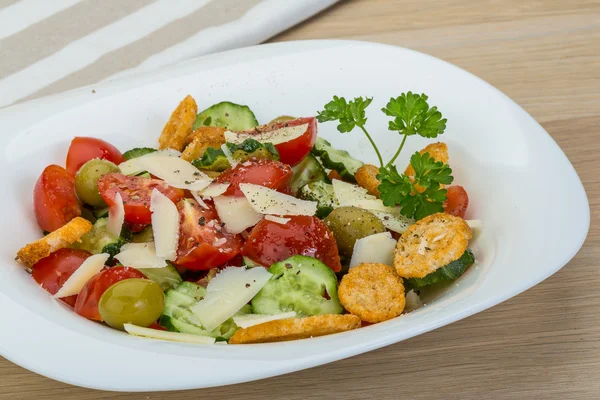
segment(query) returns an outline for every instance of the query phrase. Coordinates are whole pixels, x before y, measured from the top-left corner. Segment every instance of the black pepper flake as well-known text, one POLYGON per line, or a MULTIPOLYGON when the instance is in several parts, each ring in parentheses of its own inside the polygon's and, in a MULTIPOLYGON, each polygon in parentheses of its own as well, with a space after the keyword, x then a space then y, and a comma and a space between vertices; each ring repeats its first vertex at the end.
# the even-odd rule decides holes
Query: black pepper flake
POLYGON ((206 221, 205 217, 203 216, 201 217, 200 218, 198 222, 200 226, 204 226, 206 221))
POLYGON ((247 288, 249 288, 251 285, 248 283, 246 283, 245 286, 247 288))
POLYGON ((190 181, 187 181, 187 180, 183 182, 186 184, 191 184, 194 182, 190 181))
POLYGON ((287 263, 286 262, 285 267, 289 269, 293 268, 293 265, 289 263, 287 263))
POLYGON ((431 248, 427 247, 425 247, 426 252, 427 251, 431 251, 431 248))
POLYGON ((296 273, 296 275, 299 275, 301 271, 299 269, 296 273))

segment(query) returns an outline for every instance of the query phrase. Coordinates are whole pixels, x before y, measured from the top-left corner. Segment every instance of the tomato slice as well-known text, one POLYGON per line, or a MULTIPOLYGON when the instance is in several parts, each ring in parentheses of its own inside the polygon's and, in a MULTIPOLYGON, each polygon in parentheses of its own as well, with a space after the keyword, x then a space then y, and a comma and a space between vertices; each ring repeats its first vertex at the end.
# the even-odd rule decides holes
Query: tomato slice
POLYGON ((69 173, 74 176, 81 166, 91 159, 98 158, 110 161, 117 165, 125 161, 123 155, 116 147, 109 143, 100 139, 89 137, 75 137, 72 141, 68 151, 66 162, 66 168, 69 173))
POLYGON ((467 192, 462 186, 456 185, 447 188, 447 199, 444 203, 444 209, 446 213, 460 217, 464 219, 469 202, 469 198, 467 192))
POLYGON ((239 183, 250 183, 267 187, 285 193, 289 193, 289 183, 292 177, 292 170, 290 166, 277 161, 271 160, 262 159, 258 160, 247 161, 225 171, 217 177, 216 182, 221 183, 229 183, 230 185, 224 195, 231 196, 243 196, 243 192, 239 188, 239 183))
POLYGON ((131 224, 139 224, 146 225, 151 223, 151 213, 150 209, 151 193, 155 188, 172 200, 175 203, 184 197, 184 190, 172 187, 162 180, 133 176, 128 176, 117 173, 111 173, 101 177, 98 182, 98 188, 102 197, 110 208, 115 204, 114 199, 117 193, 120 193, 123 201, 125 213, 125 221, 131 224))
POLYGON ((283 122, 278 122, 259 126, 247 131, 242 132, 248 134, 263 135, 267 136, 268 133, 282 128, 291 127, 302 125, 307 125, 303 134, 295 139, 275 145, 280 155, 280 161, 287 164, 292 165, 298 164, 312 149, 316 140, 317 134, 317 125, 315 117, 305 117, 283 122))
POLYGON ((80 292, 74 307, 76 313, 86 318, 97 321, 102 321, 98 308, 98 303, 102 295, 109 287, 118 282, 125 279, 136 278, 146 279, 145 275, 136 269, 128 267, 119 266, 103 270, 89 279, 80 292))
POLYGON ((251 260, 267 267, 276 262, 282 261, 294 255, 303 255, 317 258, 335 272, 340 272, 341 264, 337 244, 331 232, 321 220, 313 216, 287 216, 289 222, 282 224, 267 220, 262 220, 252 230, 242 251, 242 255, 251 259, 251 260))
POLYGON ((203 208, 194 199, 185 199, 176 204, 180 214, 180 229, 178 255, 175 263, 179 266, 194 270, 205 270, 219 266, 227 262, 240 253, 243 242, 240 235, 235 235, 227 232, 223 227, 212 202, 206 202, 208 209, 203 208))
MULTIPOLYGON (((68 279, 81 265, 91 254, 84 250, 63 248, 54 252, 48 256, 38 261, 32 268, 32 277, 40 286, 53 295, 59 291, 68 279)), ((61 298, 61 300, 72 307, 76 304, 77 295, 61 298)))
POLYGON ((63 168, 57 165, 51 165, 46 167, 37 181, 34 189, 33 200, 36 219, 41 229, 50 232, 62 227, 72 219, 81 215, 82 210, 82 206, 75 193, 74 182, 74 178, 63 168))

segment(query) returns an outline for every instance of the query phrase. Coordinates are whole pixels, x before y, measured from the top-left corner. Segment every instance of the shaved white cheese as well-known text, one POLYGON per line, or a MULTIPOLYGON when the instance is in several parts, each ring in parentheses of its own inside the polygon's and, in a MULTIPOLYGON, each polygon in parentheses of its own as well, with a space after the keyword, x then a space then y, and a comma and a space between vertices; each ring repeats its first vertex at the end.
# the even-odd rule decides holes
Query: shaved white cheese
POLYGON ((394 232, 401 233, 405 232, 409 226, 414 225, 415 221, 400 214, 397 209, 394 213, 390 213, 374 210, 368 210, 378 217, 386 228, 394 232))
POLYGON ((314 201, 301 200, 296 198, 259 185, 244 183, 238 185, 256 212, 263 214, 282 215, 308 215, 310 216, 315 215, 318 203, 314 201))
POLYGON ((228 143, 241 144, 245 140, 250 138, 262 143, 271 143, 274 145, 285 143, 295 139, 301 136, 307 131, 309 124, 302 124, 302 125, 283 127, 274 130, 258 133, 253 131, 252 133, 236 133, 231 131, 227 131, 224 133, 225 139, 228 143))
POLYGON ((200 196, 198 192, 192 191, 191 192, 191 193, 193 197, 199 204, 199 205, 205 209, 209 209, 209 207, 203 200, 200 196))
POLYGON ((125 331, 132 335, 137 336, 155 339, 178 342, 202 344, 215 344, 215 338, 207 336, 166 331, 142 327, 126 323, 124 326, 125 331))
POLYGON ((396 245, 396 240, 394 240, 389 232, 384 232, 365 237, 357 240, 355 243, 353 252, 350 263, 350 269, 362 263, 378 263, 393 266, 394 257, 393 253, 396 245))
POLYGON ((118 237, 121 233, 122 227, 124 222, 124 218, 125 214, 123 202, 121 195, 117 192, 114 199, 114 204, 109 210, 108 218, 107 223, 107 231, 113 235, 118 237))
POLYGON ((351 184, 340 180, 334 179, 332 182, 335 196, 338 202, 342 206, 352 206, 371 211, 378 211, 390 213, 398 212, 398 208, 386 207, 381 200, 372 195, 368 194, 367 190, 357 185, 351 184))
POLYGON ((424 304, 422 302, 419 296, 414 290, 410 290, 406 295, 406 300, 405 304, 404 313, 408 313, 417 309, 423 307, 424 304))
POLYGON ((284 313, 272 315, 251 314, 235 315, 233 316, 233 320, 235 324, 241 328, 247 328, 256 325, 272 321, 292 318, 296 318, 296 312, 293 311, 284 313))
POLYGON ((237 234, 257 224, 264 217, 252 208, 248 200, 244 197, 222 196, 218 196, 213 199, 219 218, 225 224, 225 228, 229 233, 237 234))
POLYGON ((222 150, 225 156, 232 167, 236 166, 237 165, 237 161, 234 160, 231 152, 228 147, 226 143, 221 146, 221 150, 222 150))
POLYGON ((237 267, 228 267, 216 275, 209 283, 207 289, 207 293, 204 298, 194 305, 189 308, 199 319, 206 330, 211 331, 235 314, 255 296, 269 280, 273 276, 263 267, 257 267, 249 269, 237 267))
POLYGON ((480 220, 466 220, 465 222, 468 224, 471 229, 481 229, 482 225, 482 221, 480 220))
POLYGON ((135 268, 162 268, 168 265, 165 258, 159 257, 156 254, 155 244, 151 242, 149 243, 129 243, 122 246, 120 251, 121 252, 114 256, 121 264, 135 268))
POLYGON ((151 196, 150 210, 152 211, 152 227, 155 241, 156 255, 167 260, 174 261, 177 256, 176 251, 178 246, 179 228, 179 214, 176 206, 171 200, 156 189, 153 189, 151 196))
POLYGON ((147 154, 141 157, 137 157, 123 162, 124 163, 119 164, 119 168, 123 174, 128 175, 136 175, 146 170, 139 162, 140 158, 165 157, 165 156, 172 157, 180 157, 181 153, 173 149, 166 149, 147 154))
POLYGON ((212 182, 212 178, 203 173, 187 161, 178 157, 164 156, 160 157, 151 155, 155 153, 151 154, 137 158, 138 164, 142 169, 163 180, 170 185, 177 188, 186 189, 193 191, 199 191, 204 189, 212 182))
POLYGON ((211 183, 210 185, 198 193, 203 197, 206 198, 211 198, 219 196, 226 192, 230 185, 229 183, 211 183))
POLYGON ((278 216, 270 215, 266 215, 265 218, 267 220, 278 223, 283 225, 290 221, 290 218, 276 217, 278 216))
POLYGON ((56 298, 60 298, 78 294, 89 279, 101 271, 109 257, 109 254, 103 253, 89 256, 70 277, 65 282, 59 290, 53 297, 56 298))

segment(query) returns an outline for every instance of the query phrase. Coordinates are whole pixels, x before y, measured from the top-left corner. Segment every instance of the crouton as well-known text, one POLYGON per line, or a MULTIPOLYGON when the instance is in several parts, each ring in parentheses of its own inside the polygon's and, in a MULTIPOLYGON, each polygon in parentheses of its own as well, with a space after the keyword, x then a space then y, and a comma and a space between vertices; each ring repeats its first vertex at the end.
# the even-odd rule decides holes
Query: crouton
POLYGON ((379 169, 377 166, 370 164, 365 164, 359 168, 354 175, 357 182, 363 188, 367 189, 368 193, 379 198, 380 194, 378 187, 381 183, 377 178, 378 173, 379 175, 379 169))
POLYGON ((201 158, 205 151, 210 147, 218 150, 225 142, 224 131, 225 133, 225 128, 217 127, 199 127, 189 135, 189 142, 185 148, 181 156, 184 160, 191 161, 201 158))
POLYGON ((195 100, 188 94, 181 102, 173 112, 170 118, 164 128, 159 139, 159 149, 171 148, 181 152, 186 144, 187 138, 192 131, 193 126, 195 122, 198 110, 195 100))

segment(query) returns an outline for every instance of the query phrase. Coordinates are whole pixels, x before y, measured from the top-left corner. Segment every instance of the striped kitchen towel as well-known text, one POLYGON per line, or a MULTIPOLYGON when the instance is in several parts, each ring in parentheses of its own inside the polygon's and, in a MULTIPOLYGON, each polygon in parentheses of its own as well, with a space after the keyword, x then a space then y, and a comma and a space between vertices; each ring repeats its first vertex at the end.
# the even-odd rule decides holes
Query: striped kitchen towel
POLYGON ((329 7, 339 0, 0 0, 0 108, 19 102, 134 73, 150 70, 200 55, 259 43, 329 7))

